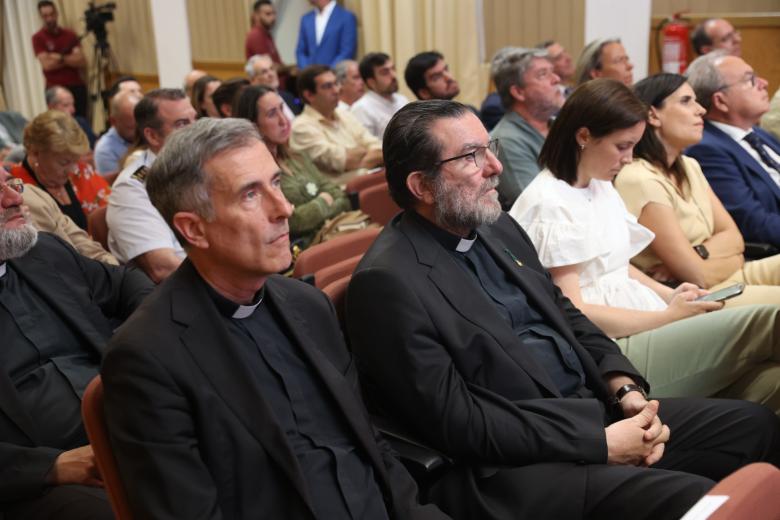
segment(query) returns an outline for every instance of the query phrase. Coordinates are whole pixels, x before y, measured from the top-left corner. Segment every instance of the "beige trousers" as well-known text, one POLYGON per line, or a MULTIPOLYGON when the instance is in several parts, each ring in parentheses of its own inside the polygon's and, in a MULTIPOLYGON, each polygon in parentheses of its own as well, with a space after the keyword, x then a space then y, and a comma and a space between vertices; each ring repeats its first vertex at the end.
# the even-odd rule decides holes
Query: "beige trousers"
POLYGON ((744 305, 759 304, 771 304, 780 305, 780 254, 758 260, 746 262, 742 268, 738 270, 722 282, 710 288, 712 292, 737 283, 745 283, 746 287, 742 295, 726 301, 726 308, 744 305))

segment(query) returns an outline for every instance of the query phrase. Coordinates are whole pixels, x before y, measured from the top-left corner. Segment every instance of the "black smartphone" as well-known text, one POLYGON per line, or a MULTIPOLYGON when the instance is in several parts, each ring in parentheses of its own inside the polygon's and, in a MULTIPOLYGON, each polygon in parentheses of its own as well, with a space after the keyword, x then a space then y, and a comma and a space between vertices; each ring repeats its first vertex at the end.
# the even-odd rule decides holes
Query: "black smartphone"
POLYGON ((746 284, 738 283, 733 285, 697 298, 695 301, 723 301, 740 295, 744 290, 746 284))

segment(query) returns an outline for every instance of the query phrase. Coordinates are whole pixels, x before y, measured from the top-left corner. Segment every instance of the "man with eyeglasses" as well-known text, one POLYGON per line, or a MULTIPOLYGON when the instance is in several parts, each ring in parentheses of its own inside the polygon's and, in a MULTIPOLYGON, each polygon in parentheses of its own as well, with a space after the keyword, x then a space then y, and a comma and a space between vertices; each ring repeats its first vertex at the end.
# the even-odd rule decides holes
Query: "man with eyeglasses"
POLYGON ((54 235, 38 232, 31 222, 22 198, 24 184, 0 168, 0 345, 0 502, 0 517, 6 520, 65 519, 114 519, 81 419, 81 399, 88 383, 98 373, 105 346, 113 331, 139 304, 152 289, 152 283, 140 272, 112 266, 81 256, 67 243, 54 235))
POLYGON ((503 209, 508 210, 526 186, 533 180, 540 170, 537 160, 547 134, 552 117, 559 111, 564 102, 564 96, 560 88, 560 78, 554 71, 554 66, 545 50, 519 48, 505 54, 502 60, 492 68, 493 79, 506 113, 491 132, 491 136, 500 140, 502 144, 499 157, 504 169, 498 185, 499 200, 503 209))
POLYGON ((289 143, 292 150, 309 156, 322 172, 327 174, 340 184, 344 184, 354 177, 383 164, 381 142, 373 135, 347 110, 337 108, 339 101, 340 88, 335 75, 329 66, 322 65, 312 65, 302 70, 298 77, 298 87, 305 104, 304 111, 293 121, 289 143))
POLYGON ((696 59, 687 70, 688 80, 695 92, 699 103, 707 110, 702 141, 684 152, 699 162, 710 186, 734 219, 746 241, 767 243, 780 248, 780 142, 772 135, 757 126, 761 118, 769 109, 769 99, 766 79, 757 76, 751 66, 740 58, 721 51, 712 52, 696 59))
POLYGON ((716 18, 712 18, 704 21, 697 25, 691 35, 691 42, 694 49, 698 55, 703 55, 716 50, 722 50, 729 54, 737 57, 741 56, 741 33, 735 29, 731 23, 724 19, 716 18))
POLYGON ((390 194, 403 211, 386 226, 361 260, 350 281, 346 302, 346 327, 371 404, 453 460, 455 468, 434 484, 428 495, 442 510, 456 518, 503 519, 528 518, 680 518, 717 480, 747 462, 760 459, 777 461, 780 438, 777 419, 768 409, 748 402, 690 399, 647 401, 649 385, 609 339, 563 296, 542 266, 527 234, 501 209, 495 189, 503 167, 495 155, 499 148, 467 106, 450 101, 413 102, 397 112, 386 129, 383 143, 390 194), (737 449, 737 438, 747 443, 737 449))

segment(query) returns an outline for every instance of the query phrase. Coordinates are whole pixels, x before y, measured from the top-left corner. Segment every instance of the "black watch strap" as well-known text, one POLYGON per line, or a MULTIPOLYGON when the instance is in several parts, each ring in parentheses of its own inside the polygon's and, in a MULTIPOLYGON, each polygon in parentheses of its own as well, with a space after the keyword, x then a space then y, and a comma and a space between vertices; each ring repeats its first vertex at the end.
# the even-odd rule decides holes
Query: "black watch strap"
POLYGON ((614 403, 617 404, 621 401, 623 397, 629 393, 635 391, 639 392, 647 400, 647 395, 644 389, 640 386, 636 384, 626 384, 617 390, 614 397, 614 403))

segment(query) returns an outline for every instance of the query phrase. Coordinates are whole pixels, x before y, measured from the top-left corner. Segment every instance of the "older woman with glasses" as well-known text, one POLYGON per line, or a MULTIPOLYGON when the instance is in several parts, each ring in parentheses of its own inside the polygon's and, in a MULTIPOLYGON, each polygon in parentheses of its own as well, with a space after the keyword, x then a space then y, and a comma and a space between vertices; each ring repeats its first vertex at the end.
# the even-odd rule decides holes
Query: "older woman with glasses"
POLYGON ((536 247, 541 261, 566 296, 592 321, 617 342, 623 352, 652 385, 654 397, 726 395, 765 403, 780 415, 780 348, 775 339, 780 332, 780 307, 767 305, 720 310, 722 303, 695 300, 707 293, 692 284, 683 284, 673 289, 658 283, 629 264, 630 258, 649 244, 654 236, 629 213, 611 182, 623 166, 631 162, 633 148, 645 132, 647 107, 625 86, 615 81, 598 79, 579 87, 568 99, 552 127, 539 157, 544 169, 516 201, 510 213, 526 231, 536 247))
POLYGON ((89 164, 80 159, 89 151, 88 139, 76 121, 68 114, 55 110, 49 110, 35 117, 25 129, 23 141, 27 154, 22 163, 13 167, 10 174, 29 184, 37 186, 50 195, 57 203, 61 210, 83 229, 87 229, 87 215, 99 207, 106 206, 110 190, 108 183, 99 175, 94 172, 89 164))

